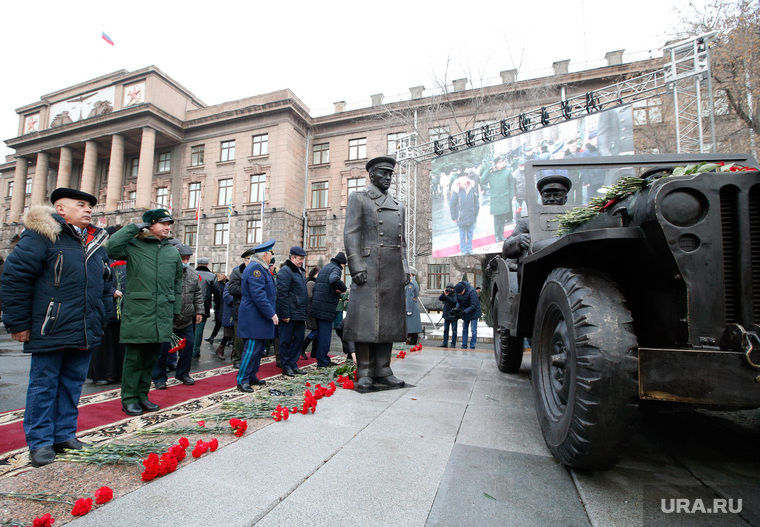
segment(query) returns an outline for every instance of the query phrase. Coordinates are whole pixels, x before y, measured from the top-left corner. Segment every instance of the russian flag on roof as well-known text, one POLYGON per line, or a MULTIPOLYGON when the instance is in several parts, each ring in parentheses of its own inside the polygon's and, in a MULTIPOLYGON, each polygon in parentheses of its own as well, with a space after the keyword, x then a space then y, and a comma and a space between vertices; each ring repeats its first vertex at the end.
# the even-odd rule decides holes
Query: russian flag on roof
POLYGON ((109 44, 113 46, 114 46, 114 43, 110 37, 104 32, 102 32, 102 38, 109 44))

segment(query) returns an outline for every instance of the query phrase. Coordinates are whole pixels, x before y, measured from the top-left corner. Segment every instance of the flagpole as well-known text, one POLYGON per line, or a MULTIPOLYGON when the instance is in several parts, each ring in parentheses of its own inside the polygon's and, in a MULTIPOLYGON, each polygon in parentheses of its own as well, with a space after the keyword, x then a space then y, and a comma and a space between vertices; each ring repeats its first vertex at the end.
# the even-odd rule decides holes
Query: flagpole
POLYGON ((198 202, 196 208, 196 236, 195 259, 195 267, 197 267, 198 252, 199 248, 200 230, 200 212, 201 196, 199 193, 198 198, 198 202))
MULTIPOLYGON (((232 205, 232 199, 230 198, 228 205, 228 232, 226 252, 226 265, 229 272, 229 245, 231 234, 231 227, 232 205)), ((227 272, 228 276, 231 273, 227 272)))

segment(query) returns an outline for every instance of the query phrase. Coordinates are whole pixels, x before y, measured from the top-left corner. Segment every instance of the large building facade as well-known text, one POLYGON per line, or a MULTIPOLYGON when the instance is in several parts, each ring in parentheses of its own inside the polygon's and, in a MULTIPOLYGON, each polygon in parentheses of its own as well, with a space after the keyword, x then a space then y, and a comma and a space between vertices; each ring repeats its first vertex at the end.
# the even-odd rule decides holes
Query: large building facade
MULTIPOLYGON (((199 250, 197 255, 209 257, 214 271, 228 272, 239 263, 243 250, 270 238, 276 239, 275 255, 281 264, 291 245, 303 245, 309 253, 307 266, 323 264, 343 248, 342 235, 348 195, 369 183, 364 166, 369 157, 394 154, 400 138, 416 131, 420 143, 513 115, 525 108, 535 108, 603 87, 660 67, 661 59, 623 63, 621 51, 607 54, 607 66, 569 74, 567 61, 555 62, 553 76, 517 81, 515 71, 503 71, 501 84, 468 89, 466 79, 457 80, 442 94, 430 94, 421 86, 411 88, 408 100, 384 104, 382 95, 373 95, 368 107, 347 111, 344 103, 336 103, 334 114, 312 118, 309 108, 288 89, 209 107, 155 66, 129 72, 122 70, 46 95, 16 111, 19 117, 18 136, 4 141, 16 152, 0 165, 0 191, 2 195, 0 254, 7 255, 22 228, 21 217, 30 206, 47 203, 52 189, 63 186, 78 188, 99 197, 92 220, 102 226, 134 222, 147 208, 170 207, 176 220, 172 235, 199 250)), ((420 164, 416 172, 414 259, 422 292, 437 297, 442 286, 467 274, 471 281, 480 281, 480 258, 472 257, 432 259, 430 247, 430 185, 430 162, 420 164)), ((664 122, 660 102, 650 99, 634 109, 635 125, 650 128, 664 122)), ((396 195, 410 196, 409 189, 396 187, 396 195)))

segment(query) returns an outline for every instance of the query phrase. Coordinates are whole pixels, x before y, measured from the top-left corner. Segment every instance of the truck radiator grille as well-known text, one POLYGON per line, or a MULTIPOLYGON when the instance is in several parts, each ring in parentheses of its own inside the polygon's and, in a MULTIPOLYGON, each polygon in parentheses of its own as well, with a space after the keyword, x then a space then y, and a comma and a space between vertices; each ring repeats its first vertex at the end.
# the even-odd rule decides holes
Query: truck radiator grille
POLYGON ((721 226, 722 230, 724 272, 725 288, 725 309, 726 323, 740 323, 740 292, 739 245, 741 241, 738 218, 739 207, 738 198, 738 188, 733 186, 724 186, 720 191, 721 226))
POLYGON ((749 200, 750 234, 752 290, 752 322, 756 324, 760 323, 760 185, 755 185, 750 189, 749 200))

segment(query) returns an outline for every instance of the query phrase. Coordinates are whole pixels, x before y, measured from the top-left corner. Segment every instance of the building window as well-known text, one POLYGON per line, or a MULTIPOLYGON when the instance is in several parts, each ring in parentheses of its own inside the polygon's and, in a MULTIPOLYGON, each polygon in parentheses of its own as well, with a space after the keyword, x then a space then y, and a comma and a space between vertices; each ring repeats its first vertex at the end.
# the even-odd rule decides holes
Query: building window
POLYGON ((355 191, 363 189, 366 185, 366 178, 363 177, 359 178, 353 178, 348 180, 347 189, 347 194, 348 196, 355 191))
POLYGON ((427 289, 434 289, 443 290, 450 281, 449 264, 428 264, 428 272, 427 289))
POLYGON ((204 159, 205 145, 196 145, 191 148, 191 166, 200 166, 204 164, 204 159))
POLYGON ((168 187, 160 187, 156 189, 156 202, 159 206, 164 208, 168 207, 169 202, 168 195, 168 187))
POLYGON ((229 240, 229 222, 223 223, 216 223, 214 227, 214 245, 226 245, 229 240))
POLYGON ((228 205, 232 201, 233 179, 228 177, 227 179, 218 180, 218 194, 217 205, 228 205))
POLYGON ((252 152, 252 156, 262 156, 268 154, 268 134, 263 134, 261 135, 257 135, 252 138, 253 143, 252 152))
POLYGON ((328 201, 328 192, 329 182, 325 181, 323 182, 318 182, 312 183, 311 202, 311 208, 326 208, 328 201))
POLYGON ((171 167, 171 152, 165 152, 158 155, 158 172, 169 172, 171 167))
POLYGON ((326 247, 326 226, 310 226, 309 229, 308 247, 311 249, 322 249, 326 247))
POLYGON ((224 262, 217 262, 212 264, 212 266, 211 271, 215 273, 216 274, 222 273, 226 273, 226 261, 222 261, 224 262))
POLYGON ((188 246, 195 247, 197 240, 197 223, 192 225, 186 225, 184 233, 184 239, 183 243, 188 246))
POLYGON ((8 183, 6 196, 10 198, 13 196, 13 189, 14 183, 13 181, 9 181, 8 183))
POLYGON ((199 207, 200 202, 201 182, 189 183, 188 208, 192 208, 195 209, 199 207))
POLYGON ((250 175, 250 187, 249 202, 260 202, 264 201, 265 197, 266 176, 267 175, 263 174, 250 175))
POLYGON ((135 157, 130 160, 129 167, 129 177, 134 177, 135 179, 138 175, 139 163, 139 158, 135 157))
POLYGON ((132 206, 134 206, 134 200, 136 200, 136 190, 134 190, 128 192, 128 197, 127 199, 133 202, 132 206))
POLYGON ((231 161, 235 159, 235 140, 228 141, 223 141, 221 144, 221 156, 220 160, 223 162, 227 161, 231 161))
POLYGON ((431 142, 442 139, 448 137, 449 133, 449 126, 442 126, 440 127, 435 127, 429 128, 428 133, 428 141, 431 142))
POLYGON ((31 195, 32 189, 32 180, 31 178, 27 178, 26 180, 25 187, 25 194, 27 195, 31 195))
POLYGON ((320 144, 315 144, 313 148, 313 164, 325 164, 329 163, 329 143, 322 143, 320 144))
POLYGON ((253 244, 258 244, 262 243, 262 220, 248 220, 247 223, 246 239, 246 243, 250 245, 253 244))
POLYGON ((360 138, 358 139, 353 139, 349 140, 349 160, 354 160, 366 158, 366 138, 360 138))
POLYGON ((405 135, 402 131, 397 133, 392 133, 387 135, 388 155, 394 155, 399 147, 399 139, 405 135))
POLYGON ((633 119, 635 125, 642 125, 660 123, 662 122, 662 101, 658 98, 653 98, 641 101, 637 101, 633 103, 633 119))

